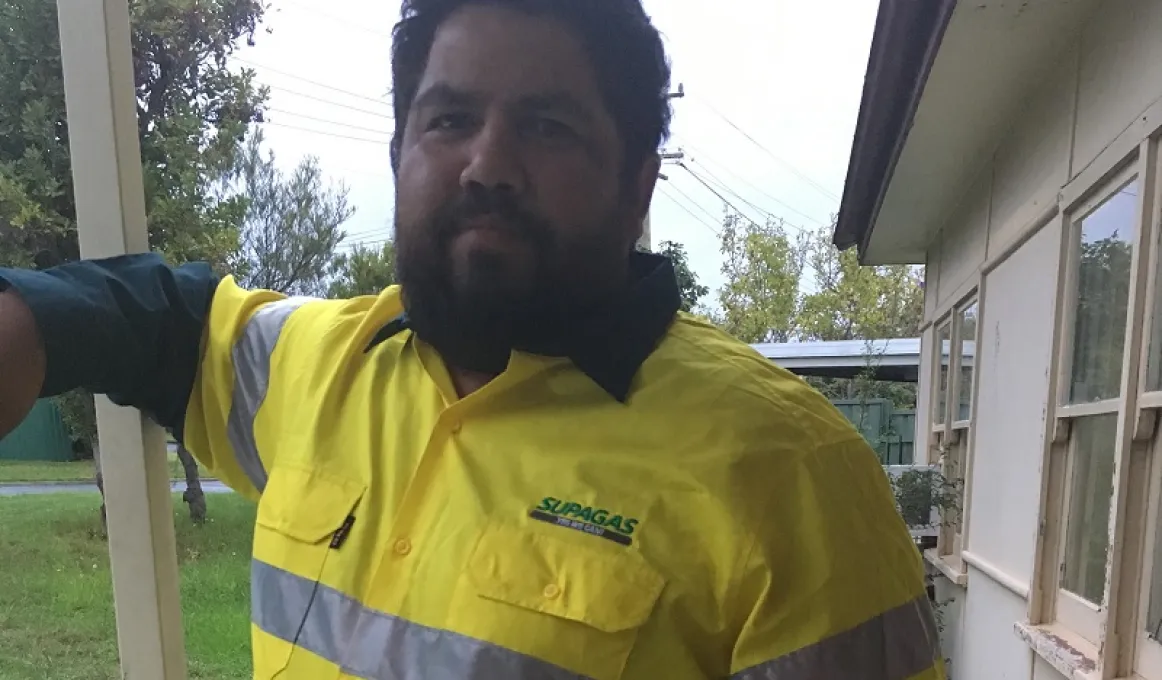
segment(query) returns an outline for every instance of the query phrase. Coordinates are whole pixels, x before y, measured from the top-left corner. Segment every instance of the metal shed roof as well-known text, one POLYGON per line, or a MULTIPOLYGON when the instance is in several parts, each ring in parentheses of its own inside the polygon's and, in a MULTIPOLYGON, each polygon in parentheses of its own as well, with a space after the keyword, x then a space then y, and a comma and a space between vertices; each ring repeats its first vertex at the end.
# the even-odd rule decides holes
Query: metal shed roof
MULTIPOLYGON (((784 368, 798 375, 839 378, 853 378, 866 370, 869 365, 873 365, 876 379, 889 381, 916 382, 918 378, 921 353, 921 340, 917 338, 773 343, 759 343, 750 345, 762 355, 784 368)), ((964 345, 965 354, 964 365, 970 365, 974 349, 973 343, 967 341, 964 345)))

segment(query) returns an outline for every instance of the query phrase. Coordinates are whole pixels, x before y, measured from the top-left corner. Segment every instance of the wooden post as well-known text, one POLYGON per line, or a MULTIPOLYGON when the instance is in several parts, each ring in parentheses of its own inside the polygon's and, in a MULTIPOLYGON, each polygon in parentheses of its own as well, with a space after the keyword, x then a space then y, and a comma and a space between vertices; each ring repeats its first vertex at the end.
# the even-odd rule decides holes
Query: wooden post
MULTIPOLYGON (((82 257, 93 258, 147 251, 148 247, 127 0, 57 0, 72 170, 82 257)), ((134 410, 117 407, 103 397, 97 397, 96 407, 107 503, 109 540, 122 679, 129 680, 183 680, 186 676, 171 491, 164 433, 134 410)))

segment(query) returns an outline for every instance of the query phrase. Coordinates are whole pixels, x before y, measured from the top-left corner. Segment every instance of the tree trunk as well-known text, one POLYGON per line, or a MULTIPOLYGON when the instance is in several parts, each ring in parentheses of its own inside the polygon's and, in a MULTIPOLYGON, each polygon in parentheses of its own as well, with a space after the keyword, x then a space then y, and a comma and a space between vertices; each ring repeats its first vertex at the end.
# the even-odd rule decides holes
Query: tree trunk
POLYGON ((179 444, 177 450, 177 455, 184 469, 186 482, 186 489, 183 495, 183 499, 189 506, 191 520, 198 525, 206 520, 207 510, 204 492, 200 483, 199 472, 195 459, 183 445, 179 444))
POLYGON ((103 535, 107 535, 107 519, 105 499, 103 484, 103 476, 101 462, 101 453, 99 444, 94 444, 93 450, 95 469, 96 484, 101 496, 100 519, 103 535))

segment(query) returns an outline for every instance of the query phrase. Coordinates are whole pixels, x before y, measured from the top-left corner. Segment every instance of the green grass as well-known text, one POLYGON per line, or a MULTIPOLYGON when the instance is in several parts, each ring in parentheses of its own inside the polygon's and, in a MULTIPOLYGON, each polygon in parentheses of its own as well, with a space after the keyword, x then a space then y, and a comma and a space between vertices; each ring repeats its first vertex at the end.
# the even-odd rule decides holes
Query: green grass
MULTIPOLYGON (((0 636, 0 678, 7 680, 114 680, 119 677, 116 633, 107 544, 100 534, 98 494, 72 493, 0 498, 0 636)), ((201 680, 243 680, 252 677, 250 652, 248 570, 254 511, 253 504, 234 494, 208 494, 209 522, 202 526, 192 525, 179 498, 175 495, 175 520, 181 576, 182 613, 191 679, 201 680)))
MULTIPOLYGON (((0 461, 0 483, 41 482, 86 482, 95 480, 95 466, 92 460, 66 462, 22 461, 0 461)), ((184 471, 176 455, 170 454, 169 459, 171 478, 185 480, 184 471)), ((201 470, 203 476, 205 471, 201 470)))

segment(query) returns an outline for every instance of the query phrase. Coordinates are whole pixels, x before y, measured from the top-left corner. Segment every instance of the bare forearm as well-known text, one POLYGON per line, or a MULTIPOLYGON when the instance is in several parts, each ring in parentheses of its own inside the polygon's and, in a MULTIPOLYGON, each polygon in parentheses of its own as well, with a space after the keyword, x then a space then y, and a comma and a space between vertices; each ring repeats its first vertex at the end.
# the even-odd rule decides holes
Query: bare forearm
POLYGON ((19 295, 12 291, 0 292, 0 383, 0 438, 4 437, 22 421, 35 403, 44 381, 46 361, 44 349, 32 312, 19 295))

